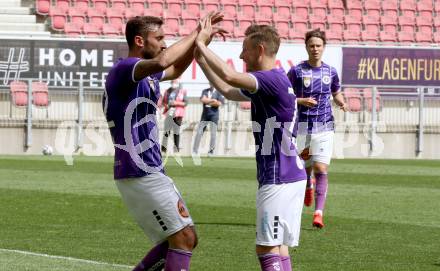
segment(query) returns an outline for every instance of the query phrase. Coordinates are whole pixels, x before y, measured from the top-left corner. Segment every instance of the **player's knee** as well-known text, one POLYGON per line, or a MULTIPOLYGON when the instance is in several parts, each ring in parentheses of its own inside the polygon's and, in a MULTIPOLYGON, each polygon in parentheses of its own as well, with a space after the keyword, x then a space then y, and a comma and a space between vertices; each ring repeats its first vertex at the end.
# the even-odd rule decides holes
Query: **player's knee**
POLYGON ((195 248, 198 242, 196 233, 194 229, 194 227, 188 226, 180 231, 169 238, 170 246, 170 247, 191 251, 195 248))
POLYGON ((317 173, 323 173, 323 174, 327 173, 327 170, 328 166, 326 164, 322 163, 314 163, 313 168, 314 172, 317 173))

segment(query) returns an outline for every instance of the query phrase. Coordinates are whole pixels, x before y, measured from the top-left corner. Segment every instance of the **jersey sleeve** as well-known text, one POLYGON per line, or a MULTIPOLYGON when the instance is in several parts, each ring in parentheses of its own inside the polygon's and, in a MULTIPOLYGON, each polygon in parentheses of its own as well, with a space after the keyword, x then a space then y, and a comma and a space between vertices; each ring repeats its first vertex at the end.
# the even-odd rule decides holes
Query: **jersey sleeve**
POLYGON ((206 89, 202 90, 202 92, 200 98, 201 100, 204 96, 205 97, 209 96, 207 94, 208 90, 206 89))
POLYGON ((339 77, 335 68, 332 67, 331 71, 332 73, 331 91, 332 93, 336 93, 339 92, 340 88, 340 82, 339 77))
POLYGON ((296 71, 294 67, 292 67, 287 74, 287 76, 289 79, 293 88, 295 95, 297 95, 297 81, 298 79, 296 71))
POLYGON ((249 75, 255 79, 256 87, 256 91, 252 91, 245 89, 240 89, 240 94, 246 98, 248 99, 252 99, 258 91, 259 89, 259 81, 255 75, 254 73, 248 73, 249 75))
POLYGON ((165 71, 162 71, 151 75, 150 77, 157 79, 159 81, 164 77, 165 73, 165 71))
POLYGON ((124 81, 124 83, 134 83, 138 82, 134 79, 134 71, 135 67, 139 62, 142 59, 138 58, 127 58, 123 60, 121 60, 118 64, 116 72, 118 75, 118 79, 124 81))

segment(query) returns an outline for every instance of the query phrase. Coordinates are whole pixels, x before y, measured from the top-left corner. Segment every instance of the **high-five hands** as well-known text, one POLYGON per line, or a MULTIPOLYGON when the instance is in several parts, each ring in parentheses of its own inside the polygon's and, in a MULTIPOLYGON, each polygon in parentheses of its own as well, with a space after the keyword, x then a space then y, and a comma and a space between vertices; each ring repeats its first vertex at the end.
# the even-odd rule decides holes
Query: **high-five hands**
POLYGON ((202 44, 208 45, 211 41, 214 36, 218 34, 222 36, 225 41, 225 36, 228 32, 222 28, 218 27, 213 27, 213 25, 218 23, 222 21, 223 19, 223 14, 222 14, 218 12, 211 12, 199 21, 199 33, 196 40, 196 43, 204 43, 202 44))

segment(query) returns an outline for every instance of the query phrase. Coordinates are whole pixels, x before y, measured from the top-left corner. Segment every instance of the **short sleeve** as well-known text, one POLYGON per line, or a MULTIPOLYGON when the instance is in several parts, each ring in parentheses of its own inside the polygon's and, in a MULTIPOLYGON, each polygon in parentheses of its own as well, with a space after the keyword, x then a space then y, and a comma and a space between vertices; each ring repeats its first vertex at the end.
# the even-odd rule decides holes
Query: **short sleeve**
POLYGON ((205 97, 209 96, 207 95, 207 91, 209 90, 206 89, 202 90, 202 92, 200 98, 201 100, 205 95, 205 97))
POLYGON ((164 77, 165 73, 165 71, 162 71, 151 75, 150 77, 153 78, 157 79, 159 81, 164 77))
POLYGON ((338 92, 340 89, 340 82, 339 77, 335 68, 332 67, 331 71, 332 73, 332 79, 331 88, 331 92, 334 93, 338 92))
POLYGON ((132 83, 136 83, 137 82, 134 78, 134 71, 135 67, 139 62, 142 59, 131 57, 133 58, 128 58, 124 59, 119 62, 118 61, 117 67, 115 72, 118 74, 118 78, 125 81, 126 82, 132 83))
POLYGON ((298 77, 297 76, 296 71, 294 67, 292 67, 287 74, 287 76, 289 79, 296 95, 297 92, 295 91, 297 91, 296 86, 296 82, 298 77))

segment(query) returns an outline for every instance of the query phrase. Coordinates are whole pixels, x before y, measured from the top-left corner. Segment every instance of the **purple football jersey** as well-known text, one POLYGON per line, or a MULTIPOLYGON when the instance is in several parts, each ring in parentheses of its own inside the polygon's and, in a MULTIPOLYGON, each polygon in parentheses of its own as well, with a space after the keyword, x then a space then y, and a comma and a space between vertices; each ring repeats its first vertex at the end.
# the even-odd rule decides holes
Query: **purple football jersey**
POLYGON ((298 127, 298 131, 300 134, 315 133, 334 130, 334 120, 330 99, 331 95, 338 92, 340 89, 340 84, 338 75, 336 69, 324 63, 319 67, 312 67, 307 61, 303 61, 299 65, 292 67, 288 73, 289 79, 294 89, 295 93, 298 98, 303 98, 312 97, 317 101, 317 105, 313 107, 309 107, 298 105, 298 127))
POLYGON ((106 92, 103 98, 103 109, 108 122, 110 131, 115 148, 114 169, 114 178, 118 179, 144 176, 154 172, 164 172, 158 140, 158 130, 156 117, 157 103, 160 96, 159 80, 163 77, 163 72, 151 75, 137 82, 134 79, 134 67, 142 59, 138 58, 130 57, 129 58, 121 59, 110 70, 106 81, 105 90, 106 92))
POLYGON ((260 186, 267 184, 277 184, 294 182, 307 179, 303 163, 299 157, 294 142, 295 131, 296 97, 290 83, 283 69, 274 69, 267 71, 261 71, 251 72, 250 74, 255 77, 257 85, 257 91, 252 93, 242 88, 241 93, 251 99, 251 113, 253 124, 253 131, 256 147, 257 177, 260 186))

